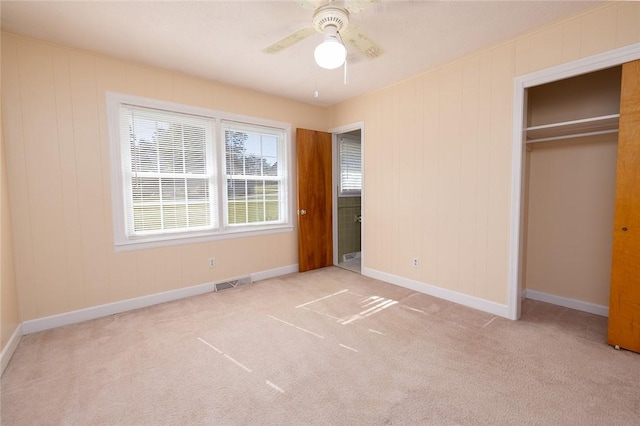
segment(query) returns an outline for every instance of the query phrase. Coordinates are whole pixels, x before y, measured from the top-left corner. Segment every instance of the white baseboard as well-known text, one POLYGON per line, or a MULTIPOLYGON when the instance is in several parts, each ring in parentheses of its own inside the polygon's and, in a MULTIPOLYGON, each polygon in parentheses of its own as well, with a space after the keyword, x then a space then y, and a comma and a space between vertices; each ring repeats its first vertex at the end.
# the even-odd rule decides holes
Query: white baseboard
POLYGON ((567 298, 559 296, 528 289, 523 292, 524 298, 540 301, 552 304, 586 312, 601 316, 608 317, 609 313, 609 306, 599 305, 574 299, 567 298))
MULTIPOLYGON (((154 305, 210 292, 215 290, 215 286, 218 282, 211 282, 185 288, 173 290, 96 306, 22 322, 22 334, 28 334, 99 318, 154 305)), ((298 271, 298 264, 251 274, 252 282, 287 274, 298 271)), ((227 279, 220 282, 229 281, 227 279)))
POLYGON ((297 264, 287 266, 259 272, 252 274, 251 275, 252 282, 267 279, 299 272, 299 265, 297 264))
POLYGON ((509 318, 509 311, 508 306, 476 297, 438 287, 433 285, 382 272, 368 268, 362 268, 363 275, 426 294, 482 311, 505 318, 509 318))
POLYGON ((14 353, 17 348, 21 338, 23 334, 22 328, 22 324, 19 324, 4 348, 0 354, 0 376, 4 373, 5 369, 9 363, 14 353))

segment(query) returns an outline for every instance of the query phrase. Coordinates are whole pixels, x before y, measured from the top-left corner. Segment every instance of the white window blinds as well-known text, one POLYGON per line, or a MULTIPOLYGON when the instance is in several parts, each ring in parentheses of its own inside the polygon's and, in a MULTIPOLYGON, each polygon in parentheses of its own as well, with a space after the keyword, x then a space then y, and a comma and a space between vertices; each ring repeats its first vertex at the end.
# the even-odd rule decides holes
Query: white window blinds
POLYGON ((213 151, 212 119, 138 107, 122 104, 120 108, 120 133, 122 166, 125 196, 126 233, 129 237, 210 229, 218 227, 214 176, 215 176, 213 151))
POLYGON ((360 139, 352 138, 345 136, 340 136, 338 140, 339 146, 339 156, 340 196, 357 196, 361 195, 362 182, 361 153, 361 144, 360 139))

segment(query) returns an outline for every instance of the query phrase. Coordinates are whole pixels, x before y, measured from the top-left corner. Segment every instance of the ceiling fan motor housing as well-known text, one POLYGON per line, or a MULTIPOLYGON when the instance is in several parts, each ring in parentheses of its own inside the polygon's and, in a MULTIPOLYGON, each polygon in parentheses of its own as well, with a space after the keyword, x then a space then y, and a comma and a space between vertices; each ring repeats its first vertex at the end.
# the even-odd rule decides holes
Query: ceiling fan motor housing
POLYGON ((346 27, 349 21, 349 16, 347 10, 343 8, 327 5, 319 8, 315 11, 312 22, 315 29, 319 32, 324 33, 324 30, 328 27, 335 27, 337 32, 346 27))

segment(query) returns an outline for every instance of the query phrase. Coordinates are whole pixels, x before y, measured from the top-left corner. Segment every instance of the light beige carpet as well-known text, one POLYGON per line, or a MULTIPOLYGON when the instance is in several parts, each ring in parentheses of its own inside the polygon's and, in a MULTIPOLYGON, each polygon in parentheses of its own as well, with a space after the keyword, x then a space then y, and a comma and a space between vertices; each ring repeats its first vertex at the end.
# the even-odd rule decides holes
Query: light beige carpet
POLYGON ((604 343, 607 319, 538 302, 525 301, 521 321, 509 321, 333 267, 269 280, 97 320, 25 336, 1 379, 2 425, 412 425, 416 424, 557 425, 640 425, 640 355, 612 349, 604 343))

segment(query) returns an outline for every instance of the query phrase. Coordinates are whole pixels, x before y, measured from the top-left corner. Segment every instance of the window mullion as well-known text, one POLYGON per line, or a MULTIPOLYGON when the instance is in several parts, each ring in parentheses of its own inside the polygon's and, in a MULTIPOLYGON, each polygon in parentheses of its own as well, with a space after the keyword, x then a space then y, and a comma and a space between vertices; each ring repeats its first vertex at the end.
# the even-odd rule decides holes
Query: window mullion
POLYGON ((159 182, 159 190, 160 210, 160 229, 165 229, 164 222, 164 210, 163 189, 163 181, 160 177, 159 182))
MULTIPOLYGON (((185 223, 186 227, 189 227, 191 223, 190 218, 190 214, 191 210, 189 202, 189 198, 188 187, 189 177, 184 177, 182 183, 184 193, 184 197, 185 223)), ((183 126, 182 128, 180 140, 181 147, 182 167, 182 173, 187 174, 187 161, 188 161, 186 148, 185 147, 185 130, 183 126)), ((206 146, 205 151, 206 153, 206 146)))
POLYGON ((214 149, 219 150, 217 165, 217 181, 221 184, 217 185, 218 190, 216 194, 219 223, 220 228, 225 228, 228 222, 228 193, 227 189, 229 184, 226 171, 226 160, 225 137, 224 135, 225 131, 224 126, 221 125, 220 120, 216 120, 217 129, 218 143, 214 145, 214 149))
POLYGON ((262 182, 262 200, 263 210, 262 214, 263 220, 267 221, 267 209, 266 190, 266 181, 263 177, 262 182))

